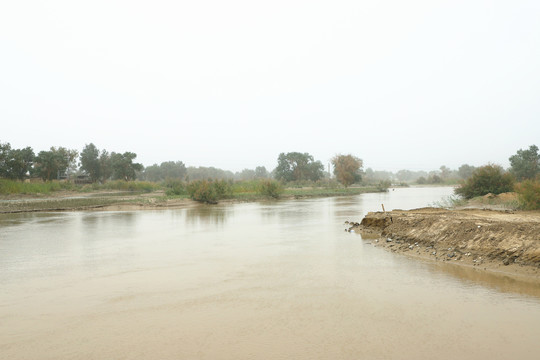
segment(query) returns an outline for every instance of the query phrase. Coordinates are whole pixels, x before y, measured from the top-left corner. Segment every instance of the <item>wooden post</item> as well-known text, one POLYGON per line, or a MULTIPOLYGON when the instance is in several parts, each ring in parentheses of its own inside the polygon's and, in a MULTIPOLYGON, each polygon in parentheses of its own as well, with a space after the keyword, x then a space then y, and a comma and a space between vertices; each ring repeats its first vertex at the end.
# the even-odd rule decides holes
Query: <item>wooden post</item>
POLYGON ((384 206, 384 204, 381 204, 382 208, 384 213, 386 213, 384 206))

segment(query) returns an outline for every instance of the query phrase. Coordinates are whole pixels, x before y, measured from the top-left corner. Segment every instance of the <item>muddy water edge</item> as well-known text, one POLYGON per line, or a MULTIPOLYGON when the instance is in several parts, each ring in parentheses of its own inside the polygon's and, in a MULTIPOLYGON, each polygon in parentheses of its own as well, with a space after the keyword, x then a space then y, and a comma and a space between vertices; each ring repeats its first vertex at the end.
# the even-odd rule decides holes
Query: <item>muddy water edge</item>
POLYGON ((411 188, 394 190, 386 194, 369 194, 347 197, 193 207, 184 209, 123 212, 89 212, 0 214, 0 354, 7 359, 126 359, 149 358, 172 359, 344 359, 358 358, 381 359, 410 358, 421 359, 536 358, 540 333, 540 288, 538 284, 442 263, 410 259, 373 246, 359 235, 343 231, 345 220, 361 219, 367 212, 379 210, 383 202, 387 210, 424 207, 452 193, 452 188, 411 188))

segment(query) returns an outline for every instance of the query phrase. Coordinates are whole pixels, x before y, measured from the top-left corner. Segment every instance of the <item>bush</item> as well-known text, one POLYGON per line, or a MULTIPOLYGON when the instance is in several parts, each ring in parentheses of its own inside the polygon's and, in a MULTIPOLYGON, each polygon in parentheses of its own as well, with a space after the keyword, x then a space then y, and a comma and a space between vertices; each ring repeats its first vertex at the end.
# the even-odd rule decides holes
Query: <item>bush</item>
POLYGON ((219 198, 213 182, 208 181, 204 180, 197 180, 189 183, 187 187, 188 195, 189 193, 190 198, 196 201, 203 202, 211 204, 216 204, 219 198))
POLYGON ((283 187, 280 182, 279 182, 275 180, 261 180, 257 189, 257 193, 262 195, 271 197, 277 199, 284 190, 283 187))
POLYGON ((497 194, 513 191, 514 180, 510 173, 505 173, 501 166, 489 164, 485 166, 475 169, 471 176, 466 181, 462 182, 461 186, 455 189, 455 193, 462 196, 467 199, 488 194, 488 193, 497 194))
POLYGON ((176 179, 167 179, 164 183, 164 185, 166 189, 166 195, 172 196, 173 195, 185 195, 188 193, 186 187, 185 183, 183 181, 176 179))
POLYGON ((376 186, 377 190, 381 192, 386 192, 391 185, 391 181, 389 180, 381 180, 376 186))
POLYGON ((518 194, 520 204, 523 209, 530 210, 536 210, 540 209, 540 181, 527 180, 520 183, 515 186, 515 190, 518 194))
POLYGON ((221 199, 231 196, 233 192, 232 190, 232 186, 231 182, 221 179, 223 180, 218 180, 211 182, 211 185, 214 189, 218 198, 219 199, 221 199))

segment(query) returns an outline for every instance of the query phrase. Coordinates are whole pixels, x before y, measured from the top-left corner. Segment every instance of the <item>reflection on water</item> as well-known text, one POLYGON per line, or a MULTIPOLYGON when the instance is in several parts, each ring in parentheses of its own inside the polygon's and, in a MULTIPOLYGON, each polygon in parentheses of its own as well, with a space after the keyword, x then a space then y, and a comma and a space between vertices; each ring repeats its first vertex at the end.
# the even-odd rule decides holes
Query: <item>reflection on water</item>
POLYGON ((186 217, 186 222, 189 224, 221 224, 225 222, 227 217, 233 209, 222 205, 201 205, 199 206, 187 209, 185 213, 186 217))
POLYGON ((389 358, 440 359, 536 359, 540 317, 540 295, 536 285, 461 267, 413 260, 370 245, 358 235, 344 232, 344 220, 359 221, 366 212, 379 210, 382 202, 387 209, 421 207, 450 194, 451 188, 409 188, 382 194, 367 194, 351 197, 208 206, 163 211, 43 213, 0 216, 0 354, 9 359, 107 358, 214 359, 385 359, 389 358))
POLYGON ((516 277, 499 273, 495 273, 481 270, 476 268, 449 263, 431 262, 429 267, 437 271, 445 273, 473 286, 480 285, 486 287, 492 288, 500 292, 528 295, 540 298, 540 283, 523 279, 516 277))

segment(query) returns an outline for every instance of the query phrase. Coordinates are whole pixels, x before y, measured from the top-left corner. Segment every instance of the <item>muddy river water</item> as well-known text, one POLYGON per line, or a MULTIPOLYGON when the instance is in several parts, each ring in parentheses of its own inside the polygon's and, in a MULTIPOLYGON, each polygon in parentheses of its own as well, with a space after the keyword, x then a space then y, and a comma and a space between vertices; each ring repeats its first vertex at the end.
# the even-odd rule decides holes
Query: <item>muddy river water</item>
POLYGON ((357 234, 345 232, 344 220, 360 221, 365 212, 380 210, 382 202, 387 210, 423 207, 452 193, 452 188, 406 188, 383 194, 365 194, 360 196, 208 206, 171 210, 124 212, 83 212, 0 215, 0 358, 7 359, 536 359, 540 356, 540 290, 538 285, 458 266, 411 259, 374 246, 357 234))

